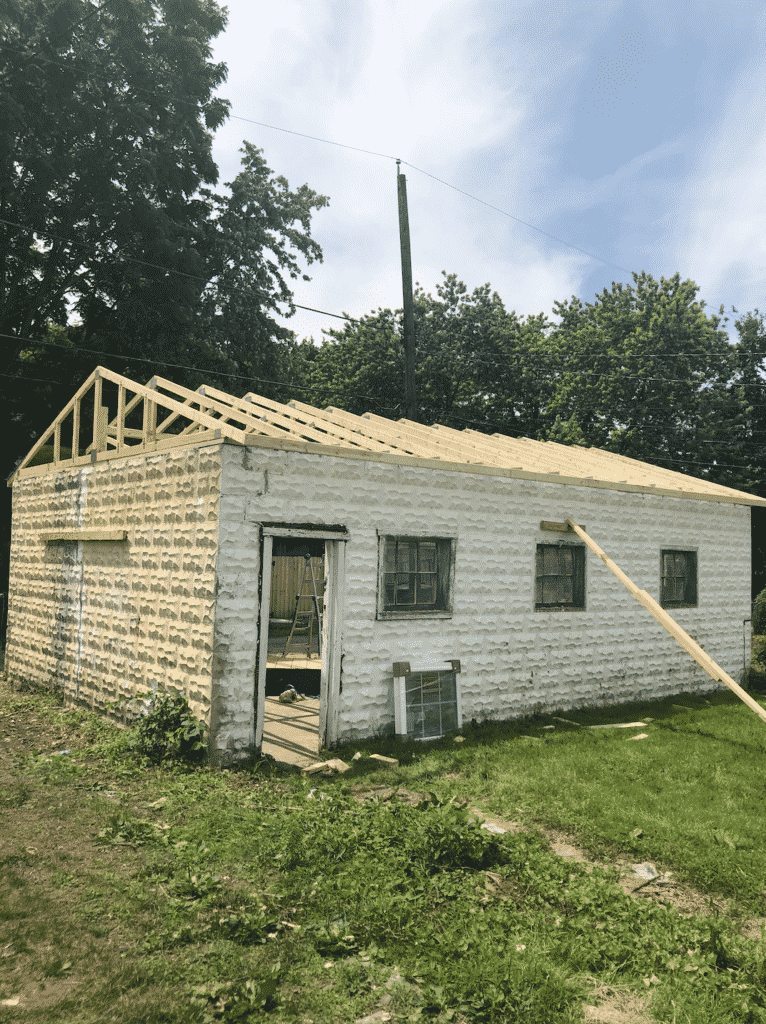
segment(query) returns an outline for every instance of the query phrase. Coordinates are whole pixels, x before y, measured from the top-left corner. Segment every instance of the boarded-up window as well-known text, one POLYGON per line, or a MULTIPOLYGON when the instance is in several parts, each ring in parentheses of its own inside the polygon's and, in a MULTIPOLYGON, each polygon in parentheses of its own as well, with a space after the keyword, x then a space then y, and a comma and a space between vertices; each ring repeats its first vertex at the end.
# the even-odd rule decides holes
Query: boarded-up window
POLYGON ((692 607, 697 606, 697 555, 695 551, 661 550, 661 591, 660 604, 664 607, 692 607))
POLYGON ((381 538, 381 561, 382 613, 412 613, 447 612, 451 611, 451 580, 453 543, 450 539, 436 538, 417 538, 388 536, 381 538))
POLYGON ((571 545, 554 545, 538 544, 536 552, 535 596, 535 610, 554 609, 582 609, 585 605, 585 555, 583 547, 571 545))

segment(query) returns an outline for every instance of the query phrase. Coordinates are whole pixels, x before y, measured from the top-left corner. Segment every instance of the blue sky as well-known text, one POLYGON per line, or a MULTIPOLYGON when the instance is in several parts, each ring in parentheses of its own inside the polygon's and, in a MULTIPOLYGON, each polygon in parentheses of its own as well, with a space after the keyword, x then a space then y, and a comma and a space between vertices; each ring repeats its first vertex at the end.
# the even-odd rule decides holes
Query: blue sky
MULTIPOLYGON (((554 301, 577 295, 586 302, 614 281, 630 282, 632 270, 695 280, 710 311, 765 309, 766 211, 763 180, 766 163, 766 7, 748 2, 634 3, 487 2, 282 0, 269 4, 229 0, 229 27, 214 43, 214 58, 228 63, 229 79, 221 89, 235 115, 401 159, 512 215, 512 219, 406 165, 414 279, 433 292, 443 270, 456 273, 471 289, 486 282, 519 314, 551 312, 554 301)), ((310 267, 311 282, 294 282, 296 303, 359 316, 380 306, 401 307, 395 161, 318 142, 231 118, 215 137, 214 154, 224 183, 237 175, 243 138, 263 149, 269 166, 296 187, 304 183, 330 197, 330 205, 314 215, 312 233, 324 249, 324 262, 310 267)), ((339 321, 300 311, 287 324, 301 337, 320 335, 339 321)))

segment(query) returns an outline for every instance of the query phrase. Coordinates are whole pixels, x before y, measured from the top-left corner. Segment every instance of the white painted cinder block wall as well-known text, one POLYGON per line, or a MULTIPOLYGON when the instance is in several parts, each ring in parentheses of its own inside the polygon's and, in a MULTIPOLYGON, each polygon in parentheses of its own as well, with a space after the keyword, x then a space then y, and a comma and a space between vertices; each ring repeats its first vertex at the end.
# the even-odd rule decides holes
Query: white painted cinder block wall
POLYGON ((659 600, 661 547, 695 548, 698 553, 698 608, 676 609, 675 618, 732 677, 738 678, 743 667, 743 622, 750 612, 750 508, 746 506, 551 483, 339 457, 234 446, 221 445, 221 487, 217 575, 216 648, 226 660, 218 674, 218 747, 234 755, 252 742, 252 696, 258 601, 258 528, 263 523, 304 522, 347 527, 342 683, 339 713, 339 740, 353 740, 393 729, 393 662, 459 658, 464 720, 506 719, 531 712, 648 698, 714 686, 709 679, 590 552, 586 553, 586 610, 575 612, 534 612, 534 547, 559 536, 539 531, 540 520, 576 520, 640 587, 659 600), (377 621, 378 533, 405 534, 424 531, 457 539, 452 618, 377 621))

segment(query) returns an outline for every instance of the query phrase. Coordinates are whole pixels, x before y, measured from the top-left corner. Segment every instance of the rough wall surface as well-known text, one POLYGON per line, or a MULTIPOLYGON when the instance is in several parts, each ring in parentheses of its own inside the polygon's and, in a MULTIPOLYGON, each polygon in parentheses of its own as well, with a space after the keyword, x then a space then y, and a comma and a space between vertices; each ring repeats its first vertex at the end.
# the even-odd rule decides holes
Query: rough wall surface
MULTIPOLYGON (((575 519, 638 585, 659 601, 661 548, 695 549, 698 555, 699 607, 673 610, 674 617, 736 680, 743 668, 743 620, 749 616, 750 558, 750 507, 382 463, 254 448, 247 452, 227 443, 222 450, 221 538, 227 555, 219 564, 219 583, 229 602, 217 628, 233 636, 241 629, 253 630, 257 605, 256 528, 259 523, 301 522, 347 526, 340 737, 349 741, 393 729, 393 663, 460 658, 463 720, 505 719, 532 712, 656 697, 715 685, 631 596, 595 556, 586 551, 586 607, 583 611, 534 611, 535 545, 557 541, 560 535, 539 531, 540 520, 575 519), (422 533, 457 538, 452 618, 377 619, 378 533, 422 533)), ((246 740, 254 652, 239 652, 238 699, 230 703, 229 743, 239 748, 246 740)))
POLYGON ((158 690, 184 693, 197 716, 210 720, 210 685, 214 656, 215 568, 220 469, 220 447, 182 448, 160 454, 138 455, 73 470, 19 479, 14 485, 6 669, 11 678, 59 688, 67 698, 106 712, 115 701, 158 690), (127 540, 43 543, 40 534, 57 530, 125 528, 127 540))

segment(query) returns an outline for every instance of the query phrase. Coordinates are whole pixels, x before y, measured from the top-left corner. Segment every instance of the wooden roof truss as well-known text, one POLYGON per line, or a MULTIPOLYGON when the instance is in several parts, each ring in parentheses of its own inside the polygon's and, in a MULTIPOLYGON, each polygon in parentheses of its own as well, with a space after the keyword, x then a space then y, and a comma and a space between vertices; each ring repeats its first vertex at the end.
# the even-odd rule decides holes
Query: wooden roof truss
POLYGON ((40 465, 36 472, 47 472, 103 459, 225 438, 241 444, 324 451, 370 458, 378 455, 448 465, 454 469, 480 466, 518 475, 595 486, 613 487, 752 504, 766 504, 766 500, 715 484, 599 449, 565 445, 437 425, 428 426, 404 419, 393 421, 371 413, 360 416, 332 407, 321 410, 298 401, 283 404, 250 392, 239 399, 207 384, 193 391, 156 375, 143 385, 99 366, 55 419, 8 480, 10 485, 21 470, 40 465))

